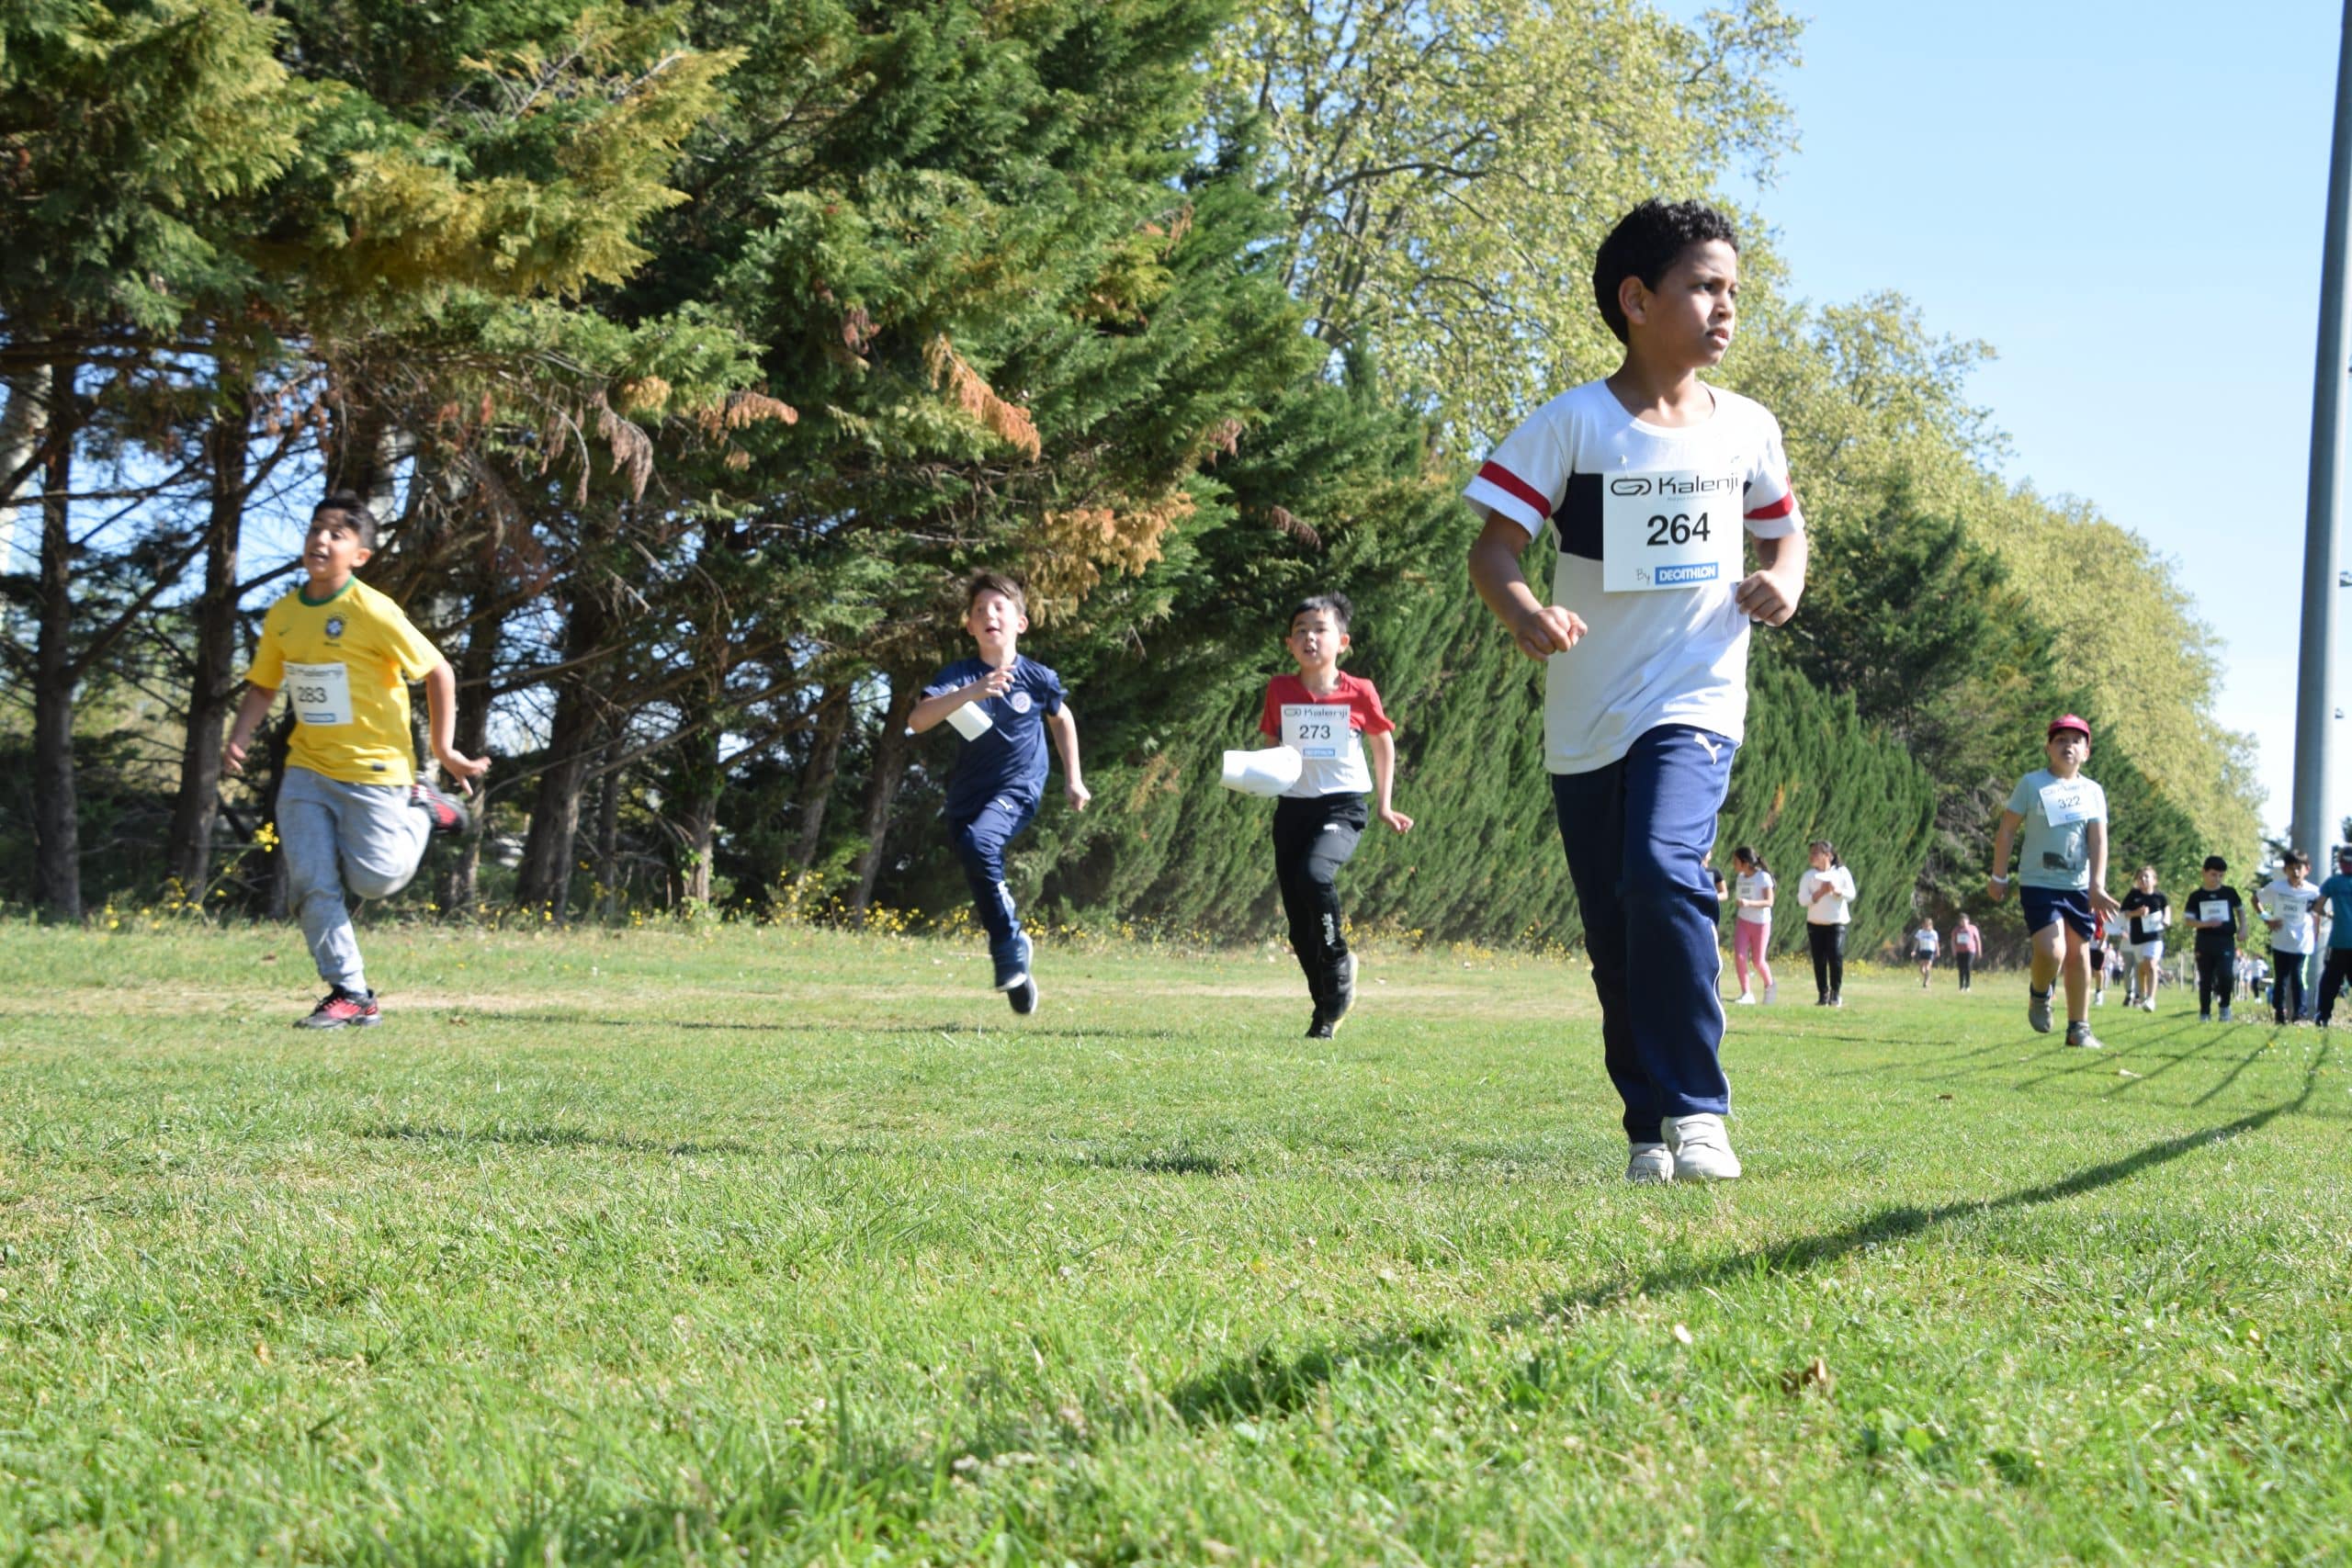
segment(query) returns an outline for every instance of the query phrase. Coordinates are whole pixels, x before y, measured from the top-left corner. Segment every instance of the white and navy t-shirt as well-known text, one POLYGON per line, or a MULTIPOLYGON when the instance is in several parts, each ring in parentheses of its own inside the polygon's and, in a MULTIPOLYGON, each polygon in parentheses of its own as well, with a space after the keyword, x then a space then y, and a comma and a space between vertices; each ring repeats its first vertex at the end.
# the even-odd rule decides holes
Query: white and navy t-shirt
POLYGON ((1743 534, 1781 538, 1802 529, 1779 425, 1760 403, 1713 387, 1714 413, 1700 424, 1670 429, 1634 419, 1602 380, 1565 392, 1538 410, 1498 446, 1464 491, 1481 513, 1509 518, 1535 537, 1551 522, 1559 546, 1552 603, 1576 611, 1589 629, 1577 648, 1549 660, 1545 716, 1547 769, 1556 774, 1589 772, 1620 761, 1642 734, 1666 724, 1689 725, 1738 741, 1744 733, 1749 621, 1733 601, 1744 573, 1743 534))

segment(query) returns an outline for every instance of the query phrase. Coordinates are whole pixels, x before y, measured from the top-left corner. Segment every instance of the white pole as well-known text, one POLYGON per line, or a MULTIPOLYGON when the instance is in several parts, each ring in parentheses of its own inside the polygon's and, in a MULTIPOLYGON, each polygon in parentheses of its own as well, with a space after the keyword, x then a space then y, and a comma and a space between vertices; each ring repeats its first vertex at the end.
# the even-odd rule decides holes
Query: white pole
POLYGON ((2340 839, 2346 803, 2338 795, 2335 755, 2345 728, 2344 705, 2347 695, 2337 663, 2335 633, 2340 596, 2346 592, 2352 553, 2345 547, 2342 483, 2347 431, 2346 381, 2352 374, 2352 345, 2347 345, 2347 225, 2352 225, 2352 0, 2347 0, 2342 28, 2324 236, 2307 520, 2290 842, 2311 853, 2324 869, 2332 846, 2340 839))

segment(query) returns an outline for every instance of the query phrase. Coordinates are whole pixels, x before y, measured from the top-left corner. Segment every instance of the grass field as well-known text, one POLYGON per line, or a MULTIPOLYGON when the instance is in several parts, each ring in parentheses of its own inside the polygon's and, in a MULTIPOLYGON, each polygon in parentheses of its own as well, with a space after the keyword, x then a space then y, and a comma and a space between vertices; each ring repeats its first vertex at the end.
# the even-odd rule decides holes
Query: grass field
POLYGON ((1966 998, 1897 975, 1854 983, 1847 1010, 1738 1010, 1727 1046, 1747 1180, 1722 1188, 1629 1189, 1586 973, 1556 963, 1374 951, 1359 1012, 1336 1042, 1305 1041, 1302 987, 1286 957, 1184 958, 1136 948, 1042 954, 1045 1008, 1019 1021, 989 993, 978 948, 786 930, 517 936, 436 931, 368 933, 384 1026, 322 1037, 285 1028, 313 994, 298 934, 280 929, 105 936, 12 925, 0 933, 0 1561, 1114 1562, 2346 1562, 2352 1544, 2352 1062, 2321 1032, 2106 1010, 2099 1054, 2024 1031, 2021 980, 1990 976, 1966 998))

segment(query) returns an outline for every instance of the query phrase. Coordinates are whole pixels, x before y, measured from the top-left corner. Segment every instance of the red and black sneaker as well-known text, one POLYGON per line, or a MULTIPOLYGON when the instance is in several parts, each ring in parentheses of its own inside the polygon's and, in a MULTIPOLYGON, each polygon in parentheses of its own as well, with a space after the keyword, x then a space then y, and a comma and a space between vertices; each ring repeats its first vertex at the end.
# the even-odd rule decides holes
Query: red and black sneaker
POLYGON ((466 810, 458 801, 422 783, 412 783, 410 805, 425 811, 430 818, 433 832, 441 834, 462 833, 468 829, 469 819, 466 810))
POLYGON ((382 1021, 379 1006, 372 991, 364 994, 353 993, 336 986, 305 1018, 297 1021, 296 1027, 317 1029, 373 1026, 382 1021))

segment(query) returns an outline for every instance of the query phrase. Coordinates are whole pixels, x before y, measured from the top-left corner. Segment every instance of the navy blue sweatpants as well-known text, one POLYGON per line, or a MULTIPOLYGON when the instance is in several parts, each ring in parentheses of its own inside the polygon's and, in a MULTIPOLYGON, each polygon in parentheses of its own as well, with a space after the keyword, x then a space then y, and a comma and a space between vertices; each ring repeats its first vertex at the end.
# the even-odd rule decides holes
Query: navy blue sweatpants
POLYGON ((1620 761, 1588 773, 1553 775, 1555 811, 1585 928, 1586 942, 1601 1007, 1605 1065, 1624 1105, 1623 1127, 1633 1142, 1657 1141, 1663 1117, 1727 1111, 1730 1093, 1718 1057, 1725 1021, 1719 996, 1718 900, 1706 865, 1736 747, 1724 737, 1685 726, 1666 726, 1644 733, 1620 761))
POLYGON ((991 956, 1007 957, 1021 931, 1017 911, 1004 879, 1004 852, 1010 840, 1027 826, 1038 810, 1038 803, 1000 795, 990 799, 972 818, 948 824, 952 842, 964 867, 981 923, 989 933, 991 956))

